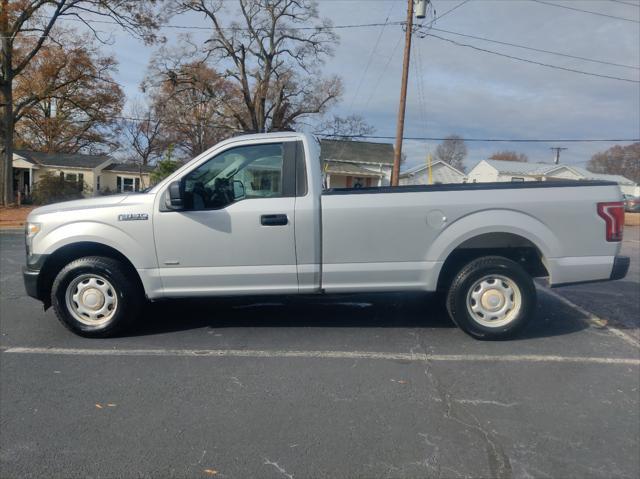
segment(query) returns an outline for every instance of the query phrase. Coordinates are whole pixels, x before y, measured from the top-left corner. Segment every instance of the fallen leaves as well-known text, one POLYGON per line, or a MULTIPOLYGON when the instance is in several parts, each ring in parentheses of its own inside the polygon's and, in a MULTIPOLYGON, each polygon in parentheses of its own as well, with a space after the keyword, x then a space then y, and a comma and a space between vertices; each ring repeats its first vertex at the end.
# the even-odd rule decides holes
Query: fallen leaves
POLYGON ((218 471, 213 469, 204 469, 203 471, 206 475, 213 476, 218 474, 218 471))
POLYGON ((96 403, 95 406, 98 409, 102 409, 105 407, 116 407, 117 405, 118 404, 112 403, 107 403, 103 406, 102 404, 98 403, 96 403))

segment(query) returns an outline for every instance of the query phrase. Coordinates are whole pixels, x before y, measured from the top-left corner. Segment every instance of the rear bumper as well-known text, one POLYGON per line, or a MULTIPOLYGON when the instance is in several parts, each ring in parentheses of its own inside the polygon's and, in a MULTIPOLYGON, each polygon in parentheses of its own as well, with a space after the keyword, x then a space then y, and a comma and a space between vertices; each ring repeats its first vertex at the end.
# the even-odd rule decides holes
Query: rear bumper
POLYGON ((623 279, 627 275, 630 265, 630 257, 624 256, 617 256, 614 258, 614 262, 610 277, 610 280, 616 280, 623 279))
POLYGON ((576 279, 551 284, 551 288, 569 286, 579 284, 594 283, 621 279, 626 276, 630 266, 630 258, 626 256, 607 257, 606 270, 603 270, 603 264, 598 262, 598 267, 595 269, 590 266, 589 268, 574 269, 571 274, 565 272, 568 266, 564 265, 561 271, 576 279), (611 259, 613 259, 613 264, 611 267, 611 259), (593 279, 583 279, 585 278, 595 278, 593 279))

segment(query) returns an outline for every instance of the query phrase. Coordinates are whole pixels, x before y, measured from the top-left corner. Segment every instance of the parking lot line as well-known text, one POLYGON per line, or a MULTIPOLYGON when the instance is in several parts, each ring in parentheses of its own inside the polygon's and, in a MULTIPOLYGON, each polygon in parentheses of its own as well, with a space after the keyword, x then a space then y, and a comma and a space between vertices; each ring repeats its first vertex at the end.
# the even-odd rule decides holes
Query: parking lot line
POLYGON ((609 324, 607 320, 603 319, 569 300, 563 296, 548 288, 537 285, 537 289, 545 294, 547 294, 583 315, 585 321, 601 329, 604 329, 633 346, 640 348, 640 342, 632 336, 609 324))
POLYGON ((288 358, 325 359, 348 359, 393 360, 421 362, 479 362, 543 363, 547 362, 558 363, 608 364, 615 365, 640 366, 640 358, 618 358, 550 355, 493 355, 471 354, 432 354, 357 351, 315 351, 293 350, 247 350, 225 349, 106 349, 80 348, 10 347, 3 350, 4 354, 29 354, 83 356, 170 356, 195 357, 288 358))

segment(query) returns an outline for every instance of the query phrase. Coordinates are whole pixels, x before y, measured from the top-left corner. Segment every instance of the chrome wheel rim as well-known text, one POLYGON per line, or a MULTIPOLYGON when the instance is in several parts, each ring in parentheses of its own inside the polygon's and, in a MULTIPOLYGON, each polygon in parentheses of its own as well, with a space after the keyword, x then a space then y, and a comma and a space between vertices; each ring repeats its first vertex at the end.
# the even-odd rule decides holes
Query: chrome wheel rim
POLYGON ((516 319, 522 307, 522 297, 520 289, 514 281, 507 277, 500 275, 487 275, 476 281, 470 289, 467 295, 467 310, 475 322, 487 327, 502 327, 516 319))
POLYGON ((83 324, 91 326, 100 326, 105 324, 111 320, 117 311, 118 301, 115 289, 107 279, 99 275, 93 274, 85 274, 77 277, 68 285, 65 296, 67 308, 71 315, 78 321, 83 324))

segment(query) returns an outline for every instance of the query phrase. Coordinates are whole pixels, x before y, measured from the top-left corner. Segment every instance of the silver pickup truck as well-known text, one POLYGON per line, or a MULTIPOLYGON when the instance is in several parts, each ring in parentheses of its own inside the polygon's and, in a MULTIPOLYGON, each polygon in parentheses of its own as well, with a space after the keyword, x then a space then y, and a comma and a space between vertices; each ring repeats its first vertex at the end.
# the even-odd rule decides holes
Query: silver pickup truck
POLYGON ((536 291, 532 277, 547 277, 550 286, 624 278, 630 259, 619 256, 624 216, 621 191, 614 183, 565 181, 440 185, 323 190, 319 142, 312 136, 299 133, 272 133, 231 138, 203 153, 147 192, 66 202, 37 208, 30 214, 26 228, 27 262, 23 275, 27 293, 53 308, 62 323, 77 334, 93 337, 112 335, 121 331, 138 316, 145 299, 155 301, 167 298, 270 294, 282 295, 357 292, 412 291, 441 292, 452 320, 468 334, 480 339, 502 339, 517 333, 535 313, 536 291))

